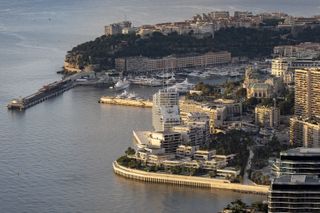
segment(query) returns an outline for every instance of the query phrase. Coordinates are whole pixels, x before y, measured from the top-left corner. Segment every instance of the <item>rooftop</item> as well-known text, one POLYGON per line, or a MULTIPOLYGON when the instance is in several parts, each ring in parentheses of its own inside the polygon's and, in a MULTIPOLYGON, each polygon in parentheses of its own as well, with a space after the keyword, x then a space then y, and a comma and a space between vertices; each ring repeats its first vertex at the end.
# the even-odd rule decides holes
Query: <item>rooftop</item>
POLYGON ((281 155, 290 156, 319 156, 320 158, 320 148, 307 148, 299 147, 297 148, 291 149, 284 152, 281 152, 281 155))
POLYGON ((273 183, 280 184, 306 184, 311 185, 309 184, 319 185, 320 183, 320 179, 315 175, 285 175, 283 176, 278 177, 280 178, 275 178, 273 183))

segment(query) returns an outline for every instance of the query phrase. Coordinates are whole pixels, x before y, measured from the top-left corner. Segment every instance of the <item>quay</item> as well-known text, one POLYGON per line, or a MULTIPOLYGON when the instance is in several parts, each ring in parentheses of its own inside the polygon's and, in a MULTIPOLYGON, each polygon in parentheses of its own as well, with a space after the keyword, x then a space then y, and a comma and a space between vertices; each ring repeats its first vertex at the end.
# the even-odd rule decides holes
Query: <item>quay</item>
POLYGON ((209 178, 189 176, 178 175, 164 174, 152 172, 147 172, 139 170, 133 169, 128 168, 120 165, 115 161, 113 163, 113 169, 116 174, 122 176, 126 178, 138 180, 147 182, 160 183, 189 186, 204 188, 209 188, 225 190, 231 190, 236 192, 256 194, 267 195, 270 186, 256 185, 247 185, 235 183, 231 183, 230 181, 226 180, 215 179, 209 178))
POLYGON ((100 98, 99 103, 107 104, 120 105, 129 106, 142 107, 147 108, 151 108, 153 104, 152 101, 141 99, 137 99, 121 98, 106 96, 104 96, 100 98))

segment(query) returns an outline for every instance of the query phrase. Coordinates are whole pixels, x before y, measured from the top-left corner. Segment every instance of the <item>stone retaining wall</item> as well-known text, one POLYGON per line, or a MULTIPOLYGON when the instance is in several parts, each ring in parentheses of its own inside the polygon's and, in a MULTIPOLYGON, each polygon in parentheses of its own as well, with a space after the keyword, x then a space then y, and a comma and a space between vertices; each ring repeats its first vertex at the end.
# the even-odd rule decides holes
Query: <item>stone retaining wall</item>
POLYGON ((268 192, 269 186, 255 185, 247 185, 234 183, 230 183, 230 181, 217 179, 188 176, 176 175, 155 173, 153 172, 147 172, 139 170, 129 168, 121 166, 115 161, 113 164, 113 168, 115 173, 121 176, 132 179, 139 180, 147 182, 162 183, 170 184, 191 186, 196 187, 221 189, 247 193, 260 194, 266 195, 268 192))

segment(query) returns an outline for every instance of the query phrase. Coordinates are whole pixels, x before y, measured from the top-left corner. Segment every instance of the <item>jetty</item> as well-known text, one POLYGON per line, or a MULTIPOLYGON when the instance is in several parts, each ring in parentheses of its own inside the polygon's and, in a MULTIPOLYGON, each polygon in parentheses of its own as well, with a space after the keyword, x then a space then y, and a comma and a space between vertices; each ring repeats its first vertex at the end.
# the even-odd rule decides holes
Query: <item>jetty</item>
POLYGON ((138 99, 122 98, 107 96, 102 96, 98 102, 104 104, 121 105, 126 106, 130 106, 148 108, 152 108, 153 104, 152 101, 143 99, 138 99))
POLYGON ((56 81, 54 82, 44 86, 36 92, 30 95, 23 98, 13 99, 6 107, 10 110, 17 110, 22 111, 37 104, 49 99, 53 97, 57 96, 74 87, 75 86, 72 80, 70 79, 64 79, 66 80, 56 81))

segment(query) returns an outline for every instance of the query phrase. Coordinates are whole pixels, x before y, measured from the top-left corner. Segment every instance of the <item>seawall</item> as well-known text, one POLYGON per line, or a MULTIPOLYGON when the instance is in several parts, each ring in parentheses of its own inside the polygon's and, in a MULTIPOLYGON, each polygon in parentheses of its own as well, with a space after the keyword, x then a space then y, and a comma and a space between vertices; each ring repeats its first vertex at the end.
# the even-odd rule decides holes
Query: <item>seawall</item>
POLYGON ((247 193, 266 195, 269 189, 269 186, 255 185, 247 185, 234 183, 230 183, 230 181, 226 180, 215 179, 199 177, 189 176, 176 175, 155 173, 153 172, 147 172, 139 170, 127 168, 120 165, 115 161, 113 163, 113 169, 115 173, 121 176, 128 178, 148 182, 161 183, 190 186, 205 188, 210 188, 226 190, 230 190, 238 192, 247 193))

